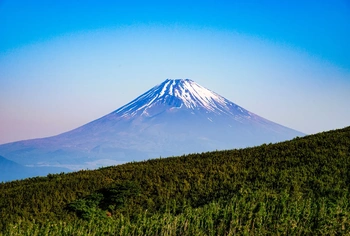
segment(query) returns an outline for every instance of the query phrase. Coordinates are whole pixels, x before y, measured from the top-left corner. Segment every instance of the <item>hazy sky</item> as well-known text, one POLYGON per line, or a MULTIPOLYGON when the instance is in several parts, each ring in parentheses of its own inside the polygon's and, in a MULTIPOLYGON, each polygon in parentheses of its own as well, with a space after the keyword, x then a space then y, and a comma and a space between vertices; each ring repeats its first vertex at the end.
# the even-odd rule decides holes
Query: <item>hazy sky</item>
POLYGON ((273 121, 308 134, 350 126, 350 4, 349 0, 315 1, 190 1, 113 1, 30 1, 0 0, 0 143, 55 135, 80 126, 115 110, 166 79, 189 78, 223 96, 250 111, 273 121))

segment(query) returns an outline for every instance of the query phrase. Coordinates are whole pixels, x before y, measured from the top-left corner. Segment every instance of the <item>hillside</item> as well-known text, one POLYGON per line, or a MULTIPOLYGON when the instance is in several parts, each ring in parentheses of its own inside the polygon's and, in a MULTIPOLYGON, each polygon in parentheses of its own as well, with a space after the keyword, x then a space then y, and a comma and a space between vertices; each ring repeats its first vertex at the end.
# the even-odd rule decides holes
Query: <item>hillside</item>
POLYGON ((210 152, 163 159, 157 159, 109 167, 91 171, 81 171, 73 173, 52 175, 0 184, 0 226, 3 231, 11 225, 17 227, 58 230, 57 225, 74 228, 94 230, 102 229, 106 232, 119 234, 122 226, 128 228, 132 234, 161 233, 167 227, 174 227, 169 235, 184 234, 201 234, 212 235, 223 234, 266 233, 321 234, 350 233, 350 206, 349 197, 350 175, 350 127, 312 135, 285 142, 243 149, 210 152), (49 224, 56 224, 55 229, 49 224), (184 226, 190 222, 192 226, 184 226))

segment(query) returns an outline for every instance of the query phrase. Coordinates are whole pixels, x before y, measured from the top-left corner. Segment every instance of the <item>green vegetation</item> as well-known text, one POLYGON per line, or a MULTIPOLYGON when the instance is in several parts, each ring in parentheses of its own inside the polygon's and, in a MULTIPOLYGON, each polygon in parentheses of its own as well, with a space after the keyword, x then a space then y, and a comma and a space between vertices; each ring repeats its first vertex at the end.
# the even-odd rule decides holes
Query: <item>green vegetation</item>
POLYGON ((237 150, 219 151, 132 163, 89 171, 82 171, 66 174, 57 174, 0 184, 0 231, 5 235, 197 235, 277 234, 290 235, 350 234, 350 170, 350 127, 318 134, 292 140, 287 142, 237 150))

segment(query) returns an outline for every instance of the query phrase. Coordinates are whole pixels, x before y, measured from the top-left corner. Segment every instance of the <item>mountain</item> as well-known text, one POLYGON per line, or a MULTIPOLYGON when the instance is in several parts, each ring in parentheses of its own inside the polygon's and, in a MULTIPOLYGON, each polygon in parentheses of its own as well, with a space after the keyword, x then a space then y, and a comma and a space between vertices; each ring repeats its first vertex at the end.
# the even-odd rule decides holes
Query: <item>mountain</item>
POLYGON ((190 79, 179 79, 173 80, 167 79, 162 83, 152 88, 132 101, 109 114, 73 130, 53 137, 29 140, 0 145, 0 154, 11 160, 23 165, 64 167, 74 170, 99 167, 152 158, 173 156, 189 153, 254 146, 265 143, 284 141, 304 134, 265 119, 237 105, 214 92, 201 86, 190 79))
POLYGON ((27 167, 19 164, 10 160, 9 160, 2 156, 0 156, 0 182, 3 181, 3 182, 15 180, 22 179, 35 176, 44 176, 50 173, 67 172, 71 171, 69 169, 54 167, 27 167))

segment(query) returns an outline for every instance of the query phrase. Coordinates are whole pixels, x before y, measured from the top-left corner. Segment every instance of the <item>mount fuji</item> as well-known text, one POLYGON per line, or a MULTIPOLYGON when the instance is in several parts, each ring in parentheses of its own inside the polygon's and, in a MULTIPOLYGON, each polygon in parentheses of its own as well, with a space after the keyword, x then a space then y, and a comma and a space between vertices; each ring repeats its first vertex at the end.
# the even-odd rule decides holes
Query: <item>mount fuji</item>
POLYGON ((188 79, 179 79, 173 80, 167 79, 162 83, 152 88, 132 101, 109 114, 68 132, 52 137, 21 141, 0 145, 0 155, 23 166, 40 167, 45 166, 67 168, 71 170, 86 169, 93 169, 99 167, 152 158, 180 155, 189 153, 238 148, 259 145, 265 143, 284 141, 304 134, 265 119, 237 105, 214 92, 188 79))

